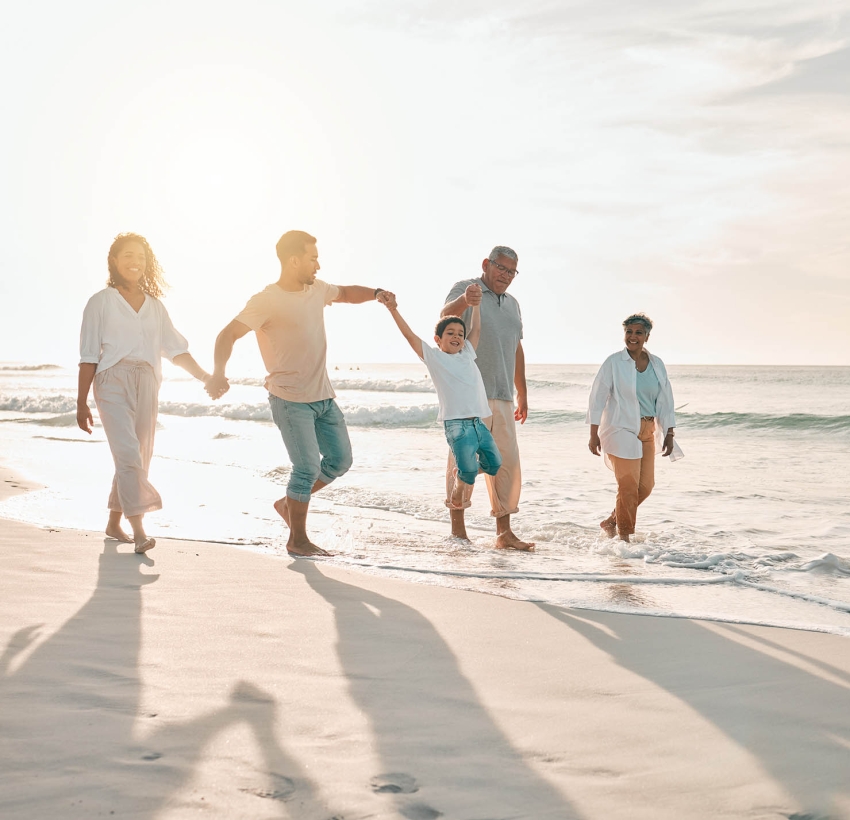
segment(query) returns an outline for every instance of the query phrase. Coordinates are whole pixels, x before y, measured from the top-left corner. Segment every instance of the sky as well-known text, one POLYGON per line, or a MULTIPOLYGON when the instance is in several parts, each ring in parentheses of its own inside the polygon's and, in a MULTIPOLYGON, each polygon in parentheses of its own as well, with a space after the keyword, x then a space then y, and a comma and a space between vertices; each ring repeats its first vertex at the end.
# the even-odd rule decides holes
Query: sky
MULTIPOLYGON (((494 244, 516 248, 520 273, 509 290, 522 304, 526 358, 531 363, 597 363, 622 345, 621 320, 634 311, 646 311, 656 324, 648 347, 670 364, 773 364, 850 365, 850 0, 689 0, 453 0, 334 0, 296 3, 282 0, 33 3, 7 5, 0 35, 0 361, 75 364, 83 305, 106 281, 106 253, 115 234, 131 230, 147 236, 172 286, 164 302, 201 365, 211 369, 214 338, 254 293, 278 278, 275 241, 293 227, 317 235, 324 280, 394 290, 402 313, 421 337, 428 338, 452 283, 475 275, 494 244)), ((326 313, 330 362, 403 362, 416 360, 383 308, 334 304, 326 313)), ((257 370, 261 363, 253 340, 239 342, 234 366, 257 370)))

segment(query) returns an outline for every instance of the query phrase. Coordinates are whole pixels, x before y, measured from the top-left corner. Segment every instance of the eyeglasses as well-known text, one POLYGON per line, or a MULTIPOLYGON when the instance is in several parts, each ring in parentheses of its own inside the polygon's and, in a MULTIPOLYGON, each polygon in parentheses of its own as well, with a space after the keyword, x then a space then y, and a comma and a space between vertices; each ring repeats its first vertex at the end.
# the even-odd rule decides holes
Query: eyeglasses
POLYGON ((520 274, 517 269, 511 269, 492 260, 487 260, 502 273, 506 274, 510 277, 513 278, 520 274))

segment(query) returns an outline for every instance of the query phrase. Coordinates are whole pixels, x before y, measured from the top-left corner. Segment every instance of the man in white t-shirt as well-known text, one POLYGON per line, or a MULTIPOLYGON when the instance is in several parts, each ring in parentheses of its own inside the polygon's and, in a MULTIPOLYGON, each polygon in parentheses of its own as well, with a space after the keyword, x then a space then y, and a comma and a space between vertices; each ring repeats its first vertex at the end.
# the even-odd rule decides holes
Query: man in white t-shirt
POLYGON ((428 368, 437 393, 439 404, 438 421, 443 421, 446 438, 456 461, 453 486, 449 496, 449 506, 453 509, 462 509, 465 500, 471 492, 479 469, 491 477, 499 471, 502 459, 492 435, 481 419, 491 415, 483 380, 475 361, 481 326, 479 307, 481 296, 479 288, 476 301, 474 291, 470 291, 471 316, 468 334, 466 324, 459 316, 444 316, 436 326, 434 339, 436 347, 429 347, 414 333, 398 311, 395 295, 387 291, 381 292, 378 298, 388 309, 400 330, 414 351, 428 368))
POLYGON ((376 299, 381 289, 351 285, 337 286, 315 278, 320 267, 315 237, 301 231, 288 231, 275 246, 282 270, 278 281, 253 296, 239 315, 220 332, 215 344, 215 370, 205 389, 216 400, 229 389, 225 368, 236 340, 254 330, 268 375, 266 382, 273 418, 281 432, 292 466, 285 496, 274 503, 274 507, 291 529, 286 550, 293 555, 310 556, 330 554, 311 542, 306 532, 306 521, 311 495, 347 472, 352 463, 351 446, 343 415, 338 406, 326 369, 327 346, 324 323, 324 308, 333 303, 359 304, 376 299))

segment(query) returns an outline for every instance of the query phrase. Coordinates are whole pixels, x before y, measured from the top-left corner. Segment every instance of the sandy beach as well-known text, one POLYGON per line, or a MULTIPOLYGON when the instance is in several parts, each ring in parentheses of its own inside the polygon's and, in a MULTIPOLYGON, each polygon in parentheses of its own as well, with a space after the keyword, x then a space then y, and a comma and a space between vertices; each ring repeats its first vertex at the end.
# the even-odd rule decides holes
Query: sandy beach
MULTIPOLYGON (((96 532, 47 529, 0 520, 3 567, 0 601, 3 652, 0 742, 0 815, 4 818, 303 818, 307 820, 446 817, 458 820, 664 818, 751 818, 804 820, 850 818, 850 644, 846 638, 818 633, 567 609, 359 574, 309 561, 274 558, 216 544, 162 540, 148 556, 137 556, 96 532)), ((1 493, 23 492, 28 485, 2 470, 1 493)))

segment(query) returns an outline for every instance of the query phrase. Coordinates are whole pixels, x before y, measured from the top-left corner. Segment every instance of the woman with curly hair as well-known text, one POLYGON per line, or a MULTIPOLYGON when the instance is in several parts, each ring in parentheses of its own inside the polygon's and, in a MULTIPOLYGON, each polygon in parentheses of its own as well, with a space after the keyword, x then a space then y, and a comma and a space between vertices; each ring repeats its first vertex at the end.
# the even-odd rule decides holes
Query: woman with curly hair
POLYGON ((655 454, 659 452, 675 461, 684 455, 674 440, 675 416, 673 396, 665 366, 661 359, 645 349, 652 327, 652 321, 642 312, 630 316, 623 322, 626 348, 606 358, 592 385, 586 421, 591 426, 589 449, 596 456, 604 454, 606 464, 614 471, 618 487, 615 510, 599 524, 609 537, 618 536, 627 543, 635 530, 637 508, 650 494, 654 486, 655 454))
POLYGON ((115 465, 115 473, 108 502, 109 516, 106 531, 107 536, 126 543, 135 543, 135 553, 143 553, 155 546, 155 540, 146 535, 143 524, 144 514, 162 508, 161 496, 148 480, 148 472, 153 450, 161 375, 161 357, 165 356, 205 384, 210 377, 189 353, 187 340, 176 331, 164 306, 159 299, 165 287, 161 268, 146 238, 133 233, 117 235, 108 252, 108 286, 91 297, 84 310, 81 333, 77 409, 77 424, 84 432, 91 433, 93 420, 88 404, 89 389, 94 385, 94 397, 115 465), (122 514, 126 517, 133 531, 132 538, 121 527, 122 514))

